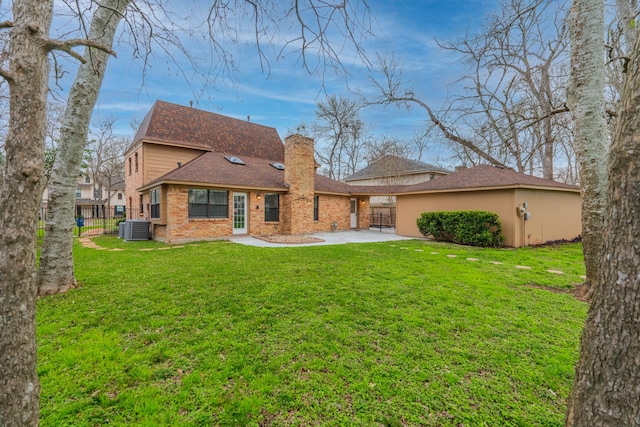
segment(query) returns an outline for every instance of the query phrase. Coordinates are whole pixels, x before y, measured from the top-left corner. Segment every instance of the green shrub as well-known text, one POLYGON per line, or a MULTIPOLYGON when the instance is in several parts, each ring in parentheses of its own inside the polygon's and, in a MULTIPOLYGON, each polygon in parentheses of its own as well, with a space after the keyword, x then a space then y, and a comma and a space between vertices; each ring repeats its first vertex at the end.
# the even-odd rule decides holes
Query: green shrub
POLYGON ((438 241, 448 241, 456 243, 476 246, 491 247, 495 247, 500 246, 504 239, 500 220, 497 214, 485 211, 441 211, 437 212, 424 212, 417 220, 417 227, 424 236, 431 236, 438 241))

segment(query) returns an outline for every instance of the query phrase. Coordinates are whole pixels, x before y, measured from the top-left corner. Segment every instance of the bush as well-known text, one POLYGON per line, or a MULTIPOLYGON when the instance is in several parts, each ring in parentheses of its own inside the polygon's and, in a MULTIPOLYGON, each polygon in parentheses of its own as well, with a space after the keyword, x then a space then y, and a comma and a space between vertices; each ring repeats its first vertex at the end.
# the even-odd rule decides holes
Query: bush
POLYGON ((476 246, 491 247, 498 247, 504 240, 500 220, 497 214, 485 211, 442 211, 438 212, 428 212, 422 213, 420 218, 417 219, 417 227, 424 236, 431 236, 438 241, 448 241, 456 243, 476 246))

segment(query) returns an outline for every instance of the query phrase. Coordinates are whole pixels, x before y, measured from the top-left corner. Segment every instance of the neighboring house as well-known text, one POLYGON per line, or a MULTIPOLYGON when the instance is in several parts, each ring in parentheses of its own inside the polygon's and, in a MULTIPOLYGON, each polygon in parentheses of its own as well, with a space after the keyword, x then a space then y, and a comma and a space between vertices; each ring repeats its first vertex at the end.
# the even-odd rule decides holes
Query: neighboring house
POLYGON ((128 210, 137 211, 135 218, 150 220, 153 239, 175 242, 220 238, 234 234, 264 235, 281 234, 296 234, 369 227, 369 197, 359 189, 317 174, 312 139, 297 135, 286 137, 284 145, 274 128, 157 100, 142 122, 132 144, 125 153, 125 178, 128 210))
MULTIPOLYGON (((433 165, 419 161, 404 158, 392 155, 386 155, 348 177, 343 180, 350 185, 367 186, 384 186, 407 185, 415 184, 428 181, 452 173, 449 170, 433 165)), ((391 196, 372 196, 370 202, 372 207, 385 206, 395 206, 395 197, 391 196)))
MULTIPOLYGON (((83 174, 78 177, 77 185, 75 195, 75 206, 76 216, 82 216, 86 218, 106 218, 124 216, 126 199, 125 194, 125 180, 121 177, 115 177, 111 179, 112 184, 109 189, 104 185, 96 186, 90 175, 83 174)), ((48 204, 48 190, 46 187, 43 195, 42 208, 45 212, 48 204)), ((104 182, 108 182, 105 178, 104 182)))
POLYGON ((504 245, 517 247, 540 244, 558 240, 571 240, 581 235, 581 204, 580 189, 574 186, 527 175, 508 169, 484 165, 455 172, 435 180, 413 185, 395 188, 393 192, 397 199, 397 235, 421 237, 415 221, 423 212, 436 211, 483 210, 497 213, 500 217, 505 237, 504 245))

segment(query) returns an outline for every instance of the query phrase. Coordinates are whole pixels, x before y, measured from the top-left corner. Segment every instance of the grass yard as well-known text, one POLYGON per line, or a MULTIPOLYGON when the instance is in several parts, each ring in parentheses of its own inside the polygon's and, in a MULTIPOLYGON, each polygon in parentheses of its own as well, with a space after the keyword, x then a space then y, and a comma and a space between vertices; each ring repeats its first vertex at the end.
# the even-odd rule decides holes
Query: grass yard
POLYGON ((94 250, 75 245, 76 271, 82 287, 66 294, 41 299, 38 304, 39 373, 41 381, 41 426, 141 425, 146 426, 326 425, 333 426, 561 426, 578 353, 579 337, 588 306, 567 292, 584 272, 580 245, 572 244, 546 248, 482 249, 421 241, 285 248, 256 248, 225 242, 208 242, 174 248, 155 242, 124 242, 110 236, 92 239, 100 246, 126 249, 121 251, 94 250), (564 274, 549 273, 545 270, 561 270, 564 274))

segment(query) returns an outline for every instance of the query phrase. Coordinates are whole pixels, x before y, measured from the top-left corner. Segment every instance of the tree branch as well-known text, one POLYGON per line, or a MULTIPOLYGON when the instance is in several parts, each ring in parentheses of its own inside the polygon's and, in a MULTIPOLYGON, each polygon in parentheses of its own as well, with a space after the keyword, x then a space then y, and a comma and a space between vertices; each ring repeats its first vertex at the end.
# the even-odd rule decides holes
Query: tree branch
POLYGON ((3 68, 0 68, 0 77, 4 78, 8 83, 12 83, 14 82, 14 78, 12 74, 8 71, 3 68))
POLYGON ((77 52, 73 51, 72 48, 76 46, 83 46, 95 48, 103 51, 115 57, 117 53, 108 47, 94 41, 85 39, 70 39, 65 41, 53 40, 48 40, 46 43, 46 47, 48 51, 55 50, 59 50, 65 52, 82 63, 86 62, 85 58, 77 52))
POLYGON ((8 28, 12 28, 14 25, 12 21, 6 20, 7 21, 0 22, 0 29, 8 28))

